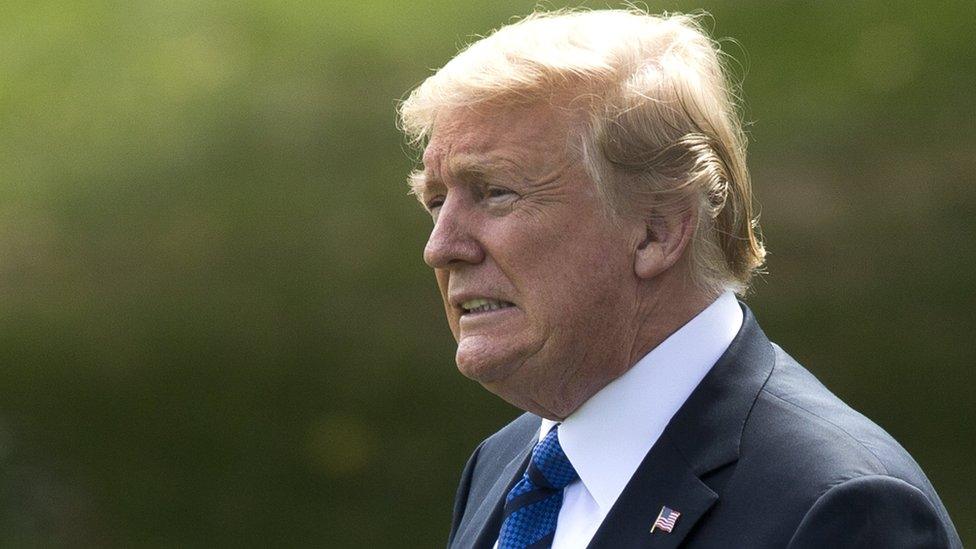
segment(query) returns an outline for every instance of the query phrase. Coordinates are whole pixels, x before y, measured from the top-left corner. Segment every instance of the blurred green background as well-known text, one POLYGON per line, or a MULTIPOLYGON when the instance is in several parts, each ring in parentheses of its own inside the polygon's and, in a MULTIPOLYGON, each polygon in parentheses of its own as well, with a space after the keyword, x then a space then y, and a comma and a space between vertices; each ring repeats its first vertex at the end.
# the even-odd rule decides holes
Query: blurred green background
MULTIPOLYGON (((395 128, 395 103, 472 38, 532 10, 530 1, 308 2, 183 0, 166 2, 3 2, 0 17, 0 546, 240 546, 433 547, 445 542, 456 479, 477 442, 519 413, 455 372, 452 342, 431 275, 420 257, 431 221, 407 195, 404 179, 415 158, 395 128)), ((648 2, 650 11, 707 9, 715 15, 710 27, 742 65, 754 178, 769 250, 769 270, 748 300, 767 332, 843 398, 889 430, 920 462, 942 496, 965 542, 976 542, 974 361, 976 230, 976 2, 778 2, 729 0, 722 2, 648 2)))

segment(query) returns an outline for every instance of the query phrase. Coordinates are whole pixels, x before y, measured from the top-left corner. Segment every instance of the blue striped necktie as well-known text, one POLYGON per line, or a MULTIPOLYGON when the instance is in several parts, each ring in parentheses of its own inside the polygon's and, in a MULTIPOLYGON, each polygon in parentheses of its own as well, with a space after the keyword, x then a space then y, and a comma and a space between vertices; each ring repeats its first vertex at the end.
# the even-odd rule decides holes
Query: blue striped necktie
POLYGON ((558 515, 563 499, 563 488, 579 477, 560 445, 556 426, 534 448, 532 457, 522 479, 508 493, 503 514, 503 522, 497 545, 498 549, 538 549, 551 547, 554 537, 558 515))

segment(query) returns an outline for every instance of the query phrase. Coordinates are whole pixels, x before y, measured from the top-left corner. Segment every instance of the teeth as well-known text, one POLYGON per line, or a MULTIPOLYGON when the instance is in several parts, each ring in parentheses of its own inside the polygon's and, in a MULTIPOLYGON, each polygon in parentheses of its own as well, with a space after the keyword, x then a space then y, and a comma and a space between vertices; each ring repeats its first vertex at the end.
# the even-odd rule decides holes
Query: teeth
POLYGON ((512 304, 503 301, 479 298, 462 302, 461 307, 467 312, 472 313, 490 311, 510 307, 512 304))

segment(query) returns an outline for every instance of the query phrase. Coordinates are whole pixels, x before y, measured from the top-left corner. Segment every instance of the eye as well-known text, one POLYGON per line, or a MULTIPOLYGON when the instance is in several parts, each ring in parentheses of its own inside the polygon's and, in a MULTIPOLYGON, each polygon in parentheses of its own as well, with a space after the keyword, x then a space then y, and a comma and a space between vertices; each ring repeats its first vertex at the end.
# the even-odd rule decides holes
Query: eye
POLYGON ((509 189, 502 187, 493 186, 489 186, 485 191, 485 196, 490 199, 506 198, 515 196, 517 194, 515 192, 509 189))
POLYGON ((428 211, 432 212, 438 208, 443 205, 445 198, 439 195, 430 198, 424 203, 428 211))

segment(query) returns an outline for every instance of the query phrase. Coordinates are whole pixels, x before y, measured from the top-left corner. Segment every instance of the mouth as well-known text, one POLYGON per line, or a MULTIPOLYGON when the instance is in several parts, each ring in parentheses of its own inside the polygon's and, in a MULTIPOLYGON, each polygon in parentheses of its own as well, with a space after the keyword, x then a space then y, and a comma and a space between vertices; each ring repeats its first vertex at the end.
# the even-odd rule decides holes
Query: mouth
POLYGON ((475 298, 460 303, 460 307, 462 312, 462 316, 467 316, 483 314, 510 308, 514 307, 514 304, 506 301, 484 298, 475 298))

